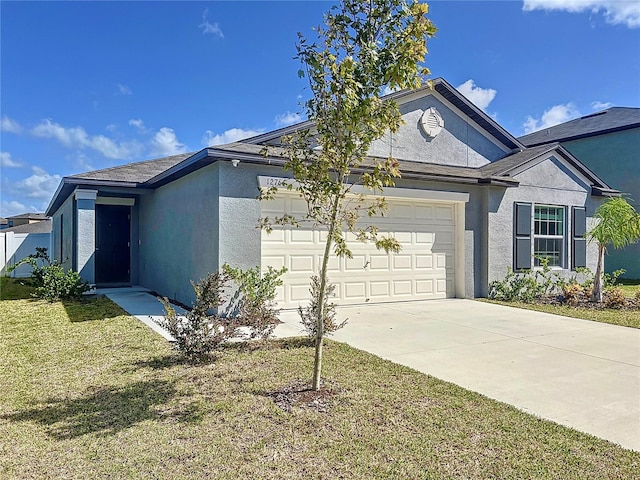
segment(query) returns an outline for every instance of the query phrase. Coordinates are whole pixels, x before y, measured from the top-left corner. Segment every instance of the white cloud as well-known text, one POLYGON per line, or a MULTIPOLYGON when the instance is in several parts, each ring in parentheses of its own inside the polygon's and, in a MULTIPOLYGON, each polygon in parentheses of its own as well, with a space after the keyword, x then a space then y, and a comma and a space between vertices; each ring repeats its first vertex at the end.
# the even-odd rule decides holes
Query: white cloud
POLYGON ((614 104, 610 102, 605 102, 595 101, 591 103, 591 106, 593 110, 605 110, 610 108, 615 105, 614 104))
POLYGON ((187 152, 187 146, 179 142, 173 129, 166 127, 162 127, 154 136, 151 142, 154 155, 169 156, 187 152))
POLYGON ((0 130, 4 132, 8 132, 18 134, 22 132, 22 127, 18 123, 7 116, 3 116, 0 123, 0 130))
POLYGON ((20 162, 13 159, 12 158, 11 153, 7 152, 0 152, 0 165, 1 167, 10 168, 18 168, 23 166, 24 165, 20 162))
POLYGON ((497 94, 496 90, 489 88, 484 89, 476 86, 473 80, 470 79, 455 88, 475 105, 482 110, 485 111, 497 94))
POLYGON ((102 135, 91 136, 81 127, 64 127, 47 119, 42 122, 32 129, 31 133, 35 136, 43 138, 51 138, 56 140, 68 148, 88 148, 97 151, 108 158, 117 159, 128 159, 140 154, 142 151, 142 145, 135 141, 123 143, 118 143, 111 139, 102 135))
POLYGON ((147 133, 148 131, 142 119, 130 119, 128 123, 131 126, 135 127, 138 131, 140 133, 147 133))
POLYGON ((121 84, 117 84, 117 86, 118 90, 121 95, 133 95, 133 93, 129 86, 121 84))
POLYGON ((206 131, 202 138, 202 144, 206 146, 211 146, 231 143, 248 138, 258 135, 264 132, 264 130, 247 130, 236 128, 227 130, 221 134, 215 134, 210 130, 206 131))
POLYGON ((220 38, 224 38, 224 35, 217 22, 211 23, 208 20, 208 9, 205 9, 202 15, 203 21, 199 26, 199 28, 202 28, 202 34, 211 34, 220 38))
POLYGON ((105 127, 105 129, 108 131, 113 132, 117 130, 118 129, 118 125, 116 124, 110 124, 105 127))
POLYGON ((523 7, 523 11, 532 11, 537 9, 546 10, 555 10, 566 11, 570 13, 578 13, 588 11, 594 13, 603 12, 606 21, 612 25, 623 24, 630 28, 640 28, 640 2, 625 0, 524 0, 523 7))
POLYGON ((43 211, 47 206, 40 208, 33 205, 26 205, 22 203, 15 200, 8 201, 3 199, 0 204, 1 213, 0 216, 4 217, 4 218, 24 213, 31 212, 43 211))
POLYGON ((554 106, 545 111, 539 119, 528 116, 523 126, 525 134, 554 126, 576 118, 580 116, 580 112, 573 103, 568 103, 554 106))
POLYGON ((276 116, 275 121, 278 126, 287 126, 301 121, 301 115, 298 113, 288 111, 283 114, 276 116))
POLYGON ((52 196, 61 180, 61 176, 57 174, 53 175, 50 174, 40 167, 34 166, 32 169, 33 174, 25 179, 14 183, 12 190, 25 197, 38 200, 49 200, 52 196))

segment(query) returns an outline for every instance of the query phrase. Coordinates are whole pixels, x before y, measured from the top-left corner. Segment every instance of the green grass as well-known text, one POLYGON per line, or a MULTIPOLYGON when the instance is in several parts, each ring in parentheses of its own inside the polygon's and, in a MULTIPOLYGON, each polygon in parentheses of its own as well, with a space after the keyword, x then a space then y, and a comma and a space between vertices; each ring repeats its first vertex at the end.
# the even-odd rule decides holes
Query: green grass
MULTIPOLYGON (((636 310, 608 309, 605 308, 601 309, 577 307, 573 307, 568 305, 554 305, 519 302, 508 302, 485 299, 478 299, 486 302, 548 313, 570 317, 635 328, 640 328, 640 311, 636 310)), ((616 287, 622 288, 626 297, 633 298, 640 289, 640 280, 628 280, 616 287)))
MULTIPOLYGON (((54 303, 30 300, 0 300, 0 478, 30 479, 34 478, 291 479, 306 478, 411 479, 468 478, 639 479, 640 454, 588 435, 534 417, 499 402, 338 343, 327 342, 324 375, 335 394, 328 412, 296 408, 289 414, 278 407, 269 394, 297 380, 310 378, 313 349, 297 339, 274 342, 271 349, 253 349, 237 345, 225 350, 211 363, 194 366, 182 364, 161 338, 106 299, 80 302, 54 303)), ((2 281, 2 295, 13 287, 2 281)))
POLYGON ((520 302, 508 302, 484 299, 479 299, 482 301, 513 307, 549 313, 568 317, 577 318, 611 324, 634 328, 640 328, 640 311, 609 309, 601 309, 603 310, 575 307, 564 305, 558 305, 540 304, 520 302))

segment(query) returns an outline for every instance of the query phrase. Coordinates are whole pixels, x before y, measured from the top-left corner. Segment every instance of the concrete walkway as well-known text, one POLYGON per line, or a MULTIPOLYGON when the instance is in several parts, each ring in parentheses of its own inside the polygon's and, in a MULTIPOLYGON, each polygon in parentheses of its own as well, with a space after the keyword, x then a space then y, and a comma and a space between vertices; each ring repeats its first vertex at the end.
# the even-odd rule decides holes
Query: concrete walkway
MULTIPOLYGON (((445 300, 341 307, 338 313, 339 321, 348 317, 348 325, 332 337, 337 340, 379 356, 515 406, 530 413, 620 444, 624 447, 640 451, 640 330, 467 300, 445 300)), ((280 315, 286 324, 277 328, 275 333, 288 335, 300 332, 297 313, 288 311, 280 315)))
MULTIPOLYGON (((341 307, 338 312, 339 320, 348 318, 348 325, 334 335, 334 339, 512 405, 530 413, 620 444, 624 447, 640 451, 640 330, 467 300, 458 299, 341 307)), ((171 337, 154 322, 162 316, 162 304, 142 289, 114 289, 101 292, 167 339, 171 337)), ((297 311, 282 311, 280 317, 283 322, 274 333, 279 337, 303 335, 297 311)))

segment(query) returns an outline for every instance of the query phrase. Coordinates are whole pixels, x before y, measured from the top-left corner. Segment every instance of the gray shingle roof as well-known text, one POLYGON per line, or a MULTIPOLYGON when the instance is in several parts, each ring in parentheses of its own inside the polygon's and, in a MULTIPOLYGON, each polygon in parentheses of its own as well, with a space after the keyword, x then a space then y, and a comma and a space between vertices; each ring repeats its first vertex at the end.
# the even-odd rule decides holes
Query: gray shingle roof
POLYGON ((135 183, 143 183, 161 173, 178 164, 193 155, 193 152, 151 160, 131 163, 126 165, 113 167, 74 175, 68 177, 80 180, 86 180, 135 183))
POLYGON ((555 142, 585 137, 612 132, 629 128, 640 127, 640 108, 620 107, 615 107, 576 119, 545 129, 523 136, 518 139, 526 146, 533 146, 555 142))
POLYGON ((8 232, 19 233, 50 233, 52 230, 52 222, 48 217, 47 219, 36 222, 30 224, 26 224, 8 228, 1 230, 2 233, 8 232))
POLYGON ((557 142, 549 145, 544 145, 536 147, 528 148, 522 151, 508 156, 479 168, 485 176, 500 176, 507 175, 510 171, 531 160, 536 158, 545 153, 555 150, 559 145, 557 142))
POLYGON ((44 213, 40 213, 28 212, 29 213, 25 213, 7 217, 7 219, 20 219, 39 220, 43 220, 48 218, 44 213))

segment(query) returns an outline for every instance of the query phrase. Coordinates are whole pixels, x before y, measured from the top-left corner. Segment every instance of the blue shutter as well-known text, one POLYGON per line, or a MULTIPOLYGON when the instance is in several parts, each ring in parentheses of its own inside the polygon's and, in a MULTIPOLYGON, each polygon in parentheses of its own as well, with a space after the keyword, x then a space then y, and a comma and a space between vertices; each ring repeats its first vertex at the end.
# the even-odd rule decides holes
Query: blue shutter
POLYGON ((515 203, 514 208, 514 270, 532 269, 531 263, 532 259, 531 254, 531 243, 532 239, 531 230, 532 206, 530 203, 515 203))
POLYGON ((584 207, 572 207, 572 269, 575 270, 575 268, 586 267, 586 240, 584 236, 586 232, 586 211, 584 207))

